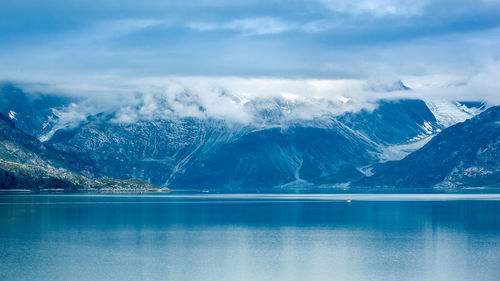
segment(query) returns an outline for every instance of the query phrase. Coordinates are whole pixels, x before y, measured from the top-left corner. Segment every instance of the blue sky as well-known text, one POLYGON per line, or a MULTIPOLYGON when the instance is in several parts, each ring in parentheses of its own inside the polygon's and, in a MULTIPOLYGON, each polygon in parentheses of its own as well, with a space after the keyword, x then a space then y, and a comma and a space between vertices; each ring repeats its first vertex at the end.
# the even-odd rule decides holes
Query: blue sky
POLYGON ((40 82, 66 83, 108 79, 116 84, 134 79, 177 76, 216 77, 263 77, 275 79, 395 79, 428 77, 428 81, 435 81, 441 77, 460 77, 466 80, 472 77, 498 74, 500 55, 500 0, 422 0, 418 1, 400 0, 362 0, 358 1, 342 0, 277 0, 251 1, 231 0, 157 1, 103 0, 99 1, 65 0, 3 0, 0 4, 0 79, 40 82))

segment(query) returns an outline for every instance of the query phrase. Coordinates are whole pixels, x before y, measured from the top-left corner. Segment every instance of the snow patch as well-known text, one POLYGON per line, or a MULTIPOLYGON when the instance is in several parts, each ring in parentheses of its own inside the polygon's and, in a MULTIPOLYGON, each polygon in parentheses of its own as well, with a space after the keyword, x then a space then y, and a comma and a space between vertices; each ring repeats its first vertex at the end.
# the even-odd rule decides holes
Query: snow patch
MULTIPOLYGON (((426 135, 421 134, 419 139, 425 138, 427 134, 428 135, 432 135, 433 134, 435 130, 430 122, 426 121, 424 121, 423 125, 419 125, 420 128, 424 131, 426 135)), ((417 138, 416 140, 418 140, 417 138)))
MULTIPOLYGON (((382 152, 379 157, 379 162, 383 163, 389 161, 401 160, 402 159, 412 152, 418 150, 430 141, 435 135, 424 135, 419 139, 406 144, 388 146, 383 148, 382 152)), ((412 139, 416 139, 416 137, 412 139)))
POLYGON ((364 174, 365 176, 369 176, 368 177, 373 175, 374 174, 372 170, 373 167, 371 166, 367 166, 365 167, 361 167, 357 168, 357 170, 364 174))
POLYGON ((15 120, 17 120, 16 116, 17 114, 18 113, 12 110, 10 110, 8 114, 10 119, 15 120))
POLYGON ((464 121, 473 117, 483 111, 483 108, 468 107, 465 105, 458 102, 454 102, 443 100, 434 100, 430 101, 426 101, 426 105, 435 117, 439 125, 443 126, 445 128, 464 121))

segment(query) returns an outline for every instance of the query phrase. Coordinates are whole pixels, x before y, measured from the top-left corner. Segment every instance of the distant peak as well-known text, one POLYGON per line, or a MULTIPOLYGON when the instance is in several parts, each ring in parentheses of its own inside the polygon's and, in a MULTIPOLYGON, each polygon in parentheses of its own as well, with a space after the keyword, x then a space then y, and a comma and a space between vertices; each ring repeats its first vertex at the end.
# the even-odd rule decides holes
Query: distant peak
POLYGON ((398 80, 391 83, 377 82, 370 82, 365 85, 365 90, 375 92, 387 92, 404 91, 408 91, 412 89, 410 88, 404 84, 401 80, 398 80))

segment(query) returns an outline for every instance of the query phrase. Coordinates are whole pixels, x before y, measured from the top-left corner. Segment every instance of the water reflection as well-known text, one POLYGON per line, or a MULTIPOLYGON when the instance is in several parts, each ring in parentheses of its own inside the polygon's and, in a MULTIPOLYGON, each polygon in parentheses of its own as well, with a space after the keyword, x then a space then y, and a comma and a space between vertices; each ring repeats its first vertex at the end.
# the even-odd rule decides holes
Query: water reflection
POLYGON ((312 280, 497 280, 500 276, 500 201, 468 200, 434 201, 376 201, 312 200, 305 198, 261 198, 224 196, 214 197, 146 197, 78 196, 5 196, 0 199, 0 279, 55 280, 312 280))

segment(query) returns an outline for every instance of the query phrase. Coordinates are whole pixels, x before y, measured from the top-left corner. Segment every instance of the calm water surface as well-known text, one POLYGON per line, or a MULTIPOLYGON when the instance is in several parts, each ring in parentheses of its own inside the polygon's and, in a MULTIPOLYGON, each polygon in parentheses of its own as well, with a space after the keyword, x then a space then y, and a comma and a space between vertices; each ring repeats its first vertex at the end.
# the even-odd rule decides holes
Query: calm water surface
POLYGON ((290 195, 124 196, 54 195, 0 195, 0 280, 265 280, 500 280, 500 195, 290 195))

